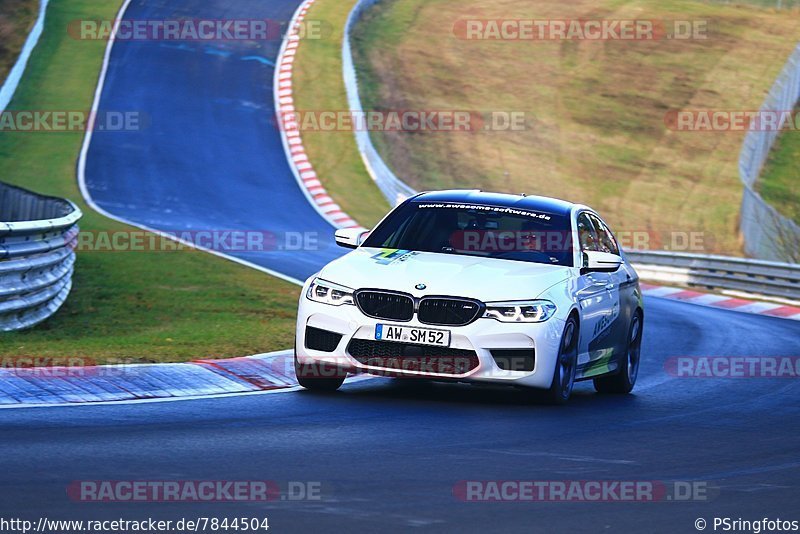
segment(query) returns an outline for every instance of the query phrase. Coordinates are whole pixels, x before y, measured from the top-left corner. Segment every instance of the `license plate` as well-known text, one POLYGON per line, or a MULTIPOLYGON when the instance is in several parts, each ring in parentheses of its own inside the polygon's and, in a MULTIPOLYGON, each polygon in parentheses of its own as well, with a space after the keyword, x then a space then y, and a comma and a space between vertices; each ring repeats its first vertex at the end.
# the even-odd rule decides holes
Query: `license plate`
POLYGON ((450 343, 450 331, 392 325, 377 324, 375 330, 375 340, 390 341, 413 344, 449 347, 450 343))

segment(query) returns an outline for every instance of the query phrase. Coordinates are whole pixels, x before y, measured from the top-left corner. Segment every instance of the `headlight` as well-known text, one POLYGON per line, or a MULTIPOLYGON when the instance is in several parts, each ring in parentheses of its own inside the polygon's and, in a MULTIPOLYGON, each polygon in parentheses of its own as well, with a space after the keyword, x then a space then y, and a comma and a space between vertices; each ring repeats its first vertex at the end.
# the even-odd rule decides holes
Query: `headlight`
POLYGON ((554 315, 557 309, 556 305, 550 301, 542 300, 537 300, 533 301, 516 301, 487 303, 484 318, 491 318, 503 322, 513 323, 517 322, 528 323, 537 323, 546 321, 554 315))
POLYGON ((349 288, 317 278, 312 283, 308 290, 306 297, 310 300, 321 303, 337 306, 354 303, 353 296, 353 290, 349 288))

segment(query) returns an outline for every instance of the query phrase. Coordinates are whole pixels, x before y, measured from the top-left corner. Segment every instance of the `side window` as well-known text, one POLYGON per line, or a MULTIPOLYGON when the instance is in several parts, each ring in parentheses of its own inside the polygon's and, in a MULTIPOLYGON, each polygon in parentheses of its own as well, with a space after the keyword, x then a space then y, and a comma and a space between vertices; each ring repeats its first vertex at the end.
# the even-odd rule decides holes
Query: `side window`
POLYGON ((580 244, 581 252, 592 251, 599 251, 598 244, 598 237, 594 226, 586 213, 582 213, 578 216, 577 223, 578 237, 580 244))
POLYGON ((599 251, 620 255, 619 247, 615 238, 612 233, 608 228, 598 217, 591 215, 590 217, 596 229, 598 238, 599 251))

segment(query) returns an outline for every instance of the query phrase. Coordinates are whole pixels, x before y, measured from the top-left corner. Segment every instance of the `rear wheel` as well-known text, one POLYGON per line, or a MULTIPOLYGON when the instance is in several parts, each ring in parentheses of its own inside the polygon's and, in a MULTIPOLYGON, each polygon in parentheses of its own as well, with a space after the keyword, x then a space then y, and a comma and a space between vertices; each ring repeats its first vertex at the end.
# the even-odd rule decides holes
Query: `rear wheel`
POLYGON ((545 392, 544 400, 551 404, 565 404, 569 399, 573 389, 575 379, 577 364, 578 342, 578 324, 576 319, 572 316, 567 319, 562 337, 559 353, 554 372, 553 380, 549 389, 545 392))
POLYGON ((305 364, 301 364, 295 354, 294 361, 296 375, 299 385, 307 389, 317 391, 336 391, 343 383, 346 377, 347 372, 341 369, 318 363, 305 364))
POLYGON ((599 377, 594 379, 594 386, 596 390, 601 393, 618 394, 627 394, 631 392, 637 380, 640 362, 642 330, 643 323, 641 315, 637 312, 632 319, 629 331, 628 345, 624 361, 620 362, 621 366, 617 373, 613 375, 599 377))

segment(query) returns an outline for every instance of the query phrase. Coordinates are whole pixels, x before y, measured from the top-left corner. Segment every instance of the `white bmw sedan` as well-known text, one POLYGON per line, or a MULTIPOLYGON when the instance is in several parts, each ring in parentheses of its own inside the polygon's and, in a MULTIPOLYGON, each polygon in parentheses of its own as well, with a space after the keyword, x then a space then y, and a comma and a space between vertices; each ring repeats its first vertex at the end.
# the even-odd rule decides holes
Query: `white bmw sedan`
POLYGON ((299 384, 310 389, 336 390, 349 373, 368 373, 386 376, 513 385, 535 389, 549 402, 562 403, 569 400, 575 381, 592 379, 598 392, 624 394, 632 391, 638 374, 643 324, 643 307, 638 278, 606 223, 591 208, 554 199, 470 191, 444 191, 418 194, 398 206, 373 230, 351 229, 336 231, 337 244, 355 250, 332 262, 305 283, 300 299, 296 332, 295 365, 299 384))

